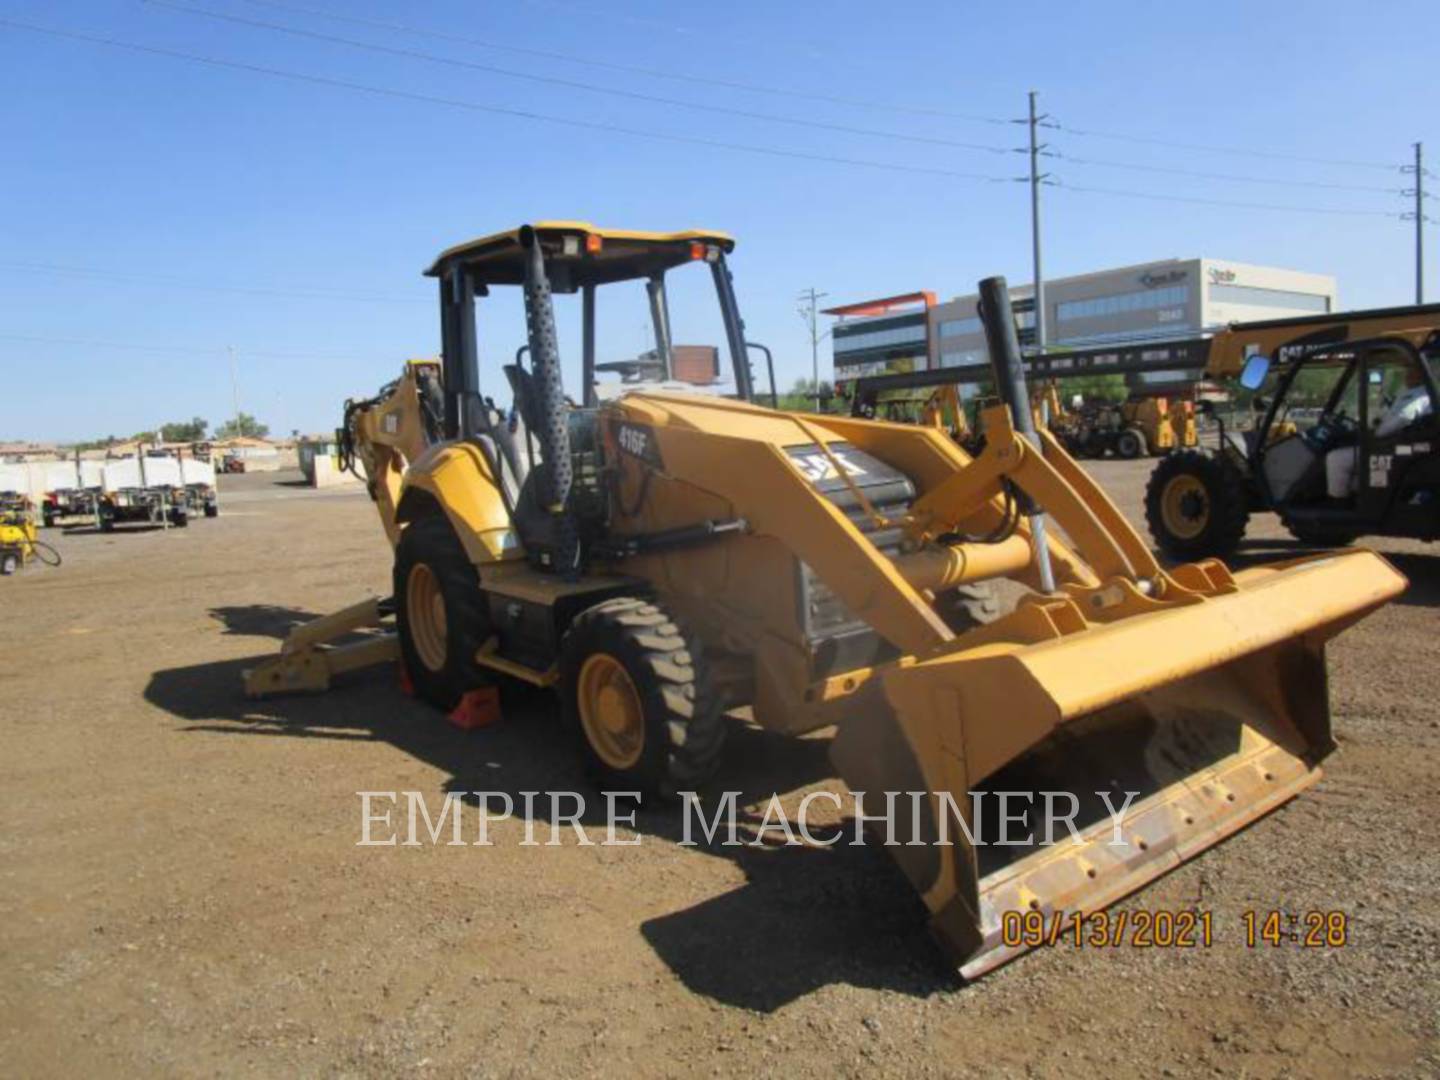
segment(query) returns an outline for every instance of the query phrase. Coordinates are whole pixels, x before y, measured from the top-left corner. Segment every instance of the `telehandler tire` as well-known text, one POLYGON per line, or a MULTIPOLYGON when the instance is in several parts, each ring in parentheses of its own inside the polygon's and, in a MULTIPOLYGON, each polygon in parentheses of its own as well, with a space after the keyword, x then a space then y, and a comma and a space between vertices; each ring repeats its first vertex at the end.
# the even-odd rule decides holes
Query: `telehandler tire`
POLYGON ((696 642, 655 601, 626 597, 603 601, 575 617, 561 644, 560 659, 562 703, 567 724, 579 735, 588 772, 603 790, 640 791, 644 795, 673 799, 679 792, 695 789, 713 773, 719 761, 725 735, 723 704, 709 683, 707 666, 696 642))
POLYGON ((406 671, 418 696, 446 713, 453 709, 465 693, 486 681, 473 657, 488 637, 489 617, 477 573, 447 518, 436 514, 420 518, 405 527, 396 547, 393 580, 398 635, 406 671))
POLYGON ((1346 547, 1353 543, 1361 534, 1356 531, 1340 526, 1329 526, 1306 521, 1298 521, 1282 513, 1281 520, 1284 526, 1297 541, 1308 546, 1329 549, 1346 547))
POLYGON ((1160 459, 1147 484, 1145 503, 1147 524, 1157 545, 1167 556, 1182 560, 1228 556, 1236 550, 1248 524, 1249 510, 1244 480, 1238 469, 1219 456, 1195 450, 1174 452, 1160 459))

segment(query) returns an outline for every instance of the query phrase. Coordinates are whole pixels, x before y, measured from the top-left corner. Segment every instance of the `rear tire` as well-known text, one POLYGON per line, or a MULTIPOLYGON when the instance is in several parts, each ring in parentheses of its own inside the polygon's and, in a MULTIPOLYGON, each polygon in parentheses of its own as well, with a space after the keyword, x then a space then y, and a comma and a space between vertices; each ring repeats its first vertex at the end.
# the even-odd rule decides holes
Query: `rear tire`
POLYGON ((725 737, 723 704, 709 682, 708 669, 697 643, 655 601, 618 597, 595 605, 576 617, 562 641, 560 659, 562 702, 567 724, 579 735, 587 770, 603 790, 637 790, 646 795, 672 799, 680 791, 693 790, 711 776, 718 765, 725 737))
POLYGON ((1147 448, 1147 443, 1142 432, 1132 428, 1121 432, 1117 437, 1115 445, 1115 450, 1118 457, 1127 460, 1137 459, 1145 455, 1147 448))
POLYGON ((421 518, 406 526, 396 547, 393 580, 397 627, 403 660, 417 696, 445 712, 452 710, 466 692, 484 683, 484 677, 473 657, 489 636, 489 618, 477 571, 447 519, 441 513, 421 518))
POLYGON ((1350 545, 1362 534, 1356 531, 1337 526, 1297 521, 1281 513, 1281 522, 1296 540, 1309 546, 1320 548, 1342 548, 1350 545))
POLYGON ((1159 460, 1147 485, 1145 502, 1147 523, 1157 546, 1168 556, 1182 560, 1228 556, 1236 550, 1248 524, 1249 508, 1244 479, 1238 469, 1222 457, 1194 450, 1171 453, 1159 460))

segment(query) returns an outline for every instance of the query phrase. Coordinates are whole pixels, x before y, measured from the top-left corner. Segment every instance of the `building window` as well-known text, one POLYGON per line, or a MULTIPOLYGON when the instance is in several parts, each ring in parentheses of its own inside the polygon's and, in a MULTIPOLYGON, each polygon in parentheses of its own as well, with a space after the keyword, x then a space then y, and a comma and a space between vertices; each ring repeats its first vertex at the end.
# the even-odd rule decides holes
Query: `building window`
POLYGON ((916 326, 892 328, 861 333, 834 336, 834 352, 839 353, 904 344, 924 344, 926 337, 925 326, 916 326))
POLYGON ((1256 306, 1275 307, 1323 313, 1330 311, 1330 298, 1325 295, 1231 284, 1210 284, 1209 297, 1212 302, 1227 302, 1256 306))
POLYGON ((1164 340, 1194 332, 1195 327, 1187 322, 1168 324, 1152 328, 1122 331, 1112 331, 1074 335, 1066 335, 1056 338, 1055 345, 1096 345, 1114 343, 1142 342, 1152 340, 1164 340))
POLYGON ((1189 285, 1176 285, 1108 296, 1058 303, 1055 308, 1058 321, 1100 317, 1184 305, 1189 301, 1189 285))
POLYGON ((982 332, 983 326, 979 316, 967 318, 941 321, 939 325, 939 337, 952 337, 982 332))

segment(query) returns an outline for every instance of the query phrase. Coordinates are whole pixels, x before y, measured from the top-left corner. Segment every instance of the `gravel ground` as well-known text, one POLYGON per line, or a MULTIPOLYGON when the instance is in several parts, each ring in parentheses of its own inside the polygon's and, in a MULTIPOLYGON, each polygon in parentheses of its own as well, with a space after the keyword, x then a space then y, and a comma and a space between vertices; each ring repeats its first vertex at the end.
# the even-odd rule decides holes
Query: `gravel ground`
MULTIPOLYGON (((358 847, 361 790, 444 792, 571 789, 581 781, 543 696, 512 696, 499 726, 463 733, 402 694, 389 671, 357 676, 328 696, 246 703, 239 672, 298 620, 388 589, 388 555, 369 501, 357 491, 309 492, 286 475, 225 477, 223 516, 183 531, 59 536, 66 564, 2 581, 0 823, 0 1057, 7 1075, 525 1075, 1070 1076, 1081 1070, 1119 1076, 1408 1076, 1440 1073, 1437 813, 1440 553, 1400 541, 1375 542, 1413 581, 1407 596, 1343 635, 1331 648, 1331 694, 1340 749, 1317 788, 1124 903, 1127 910, 1196 907, 1214 912, 1211 949, 1042 949, 964 987, 929 942, 919 905, 879 848, 707 850, 677 846, 674 814, 643 813, 633 847, 582 846, 568 830, 558 846, 520 847, 526 815, 492 826, 495 847, 358 847), (1242 911, 1347 912, 1351 936, 1344 948, 1244 947, 1242 911)), ((752 796, 832 785, 823 738, 791 740, 736 727, 726 777, 752 796)), ((1105 463, 1092 470, 1137 522, 1146 463, 1105 463)), ((1249 559, 1293 552, 1269 516, 1253 523, 1249 559)), ((550 820, 540 808, 530 818, 544 841, 550 820)))

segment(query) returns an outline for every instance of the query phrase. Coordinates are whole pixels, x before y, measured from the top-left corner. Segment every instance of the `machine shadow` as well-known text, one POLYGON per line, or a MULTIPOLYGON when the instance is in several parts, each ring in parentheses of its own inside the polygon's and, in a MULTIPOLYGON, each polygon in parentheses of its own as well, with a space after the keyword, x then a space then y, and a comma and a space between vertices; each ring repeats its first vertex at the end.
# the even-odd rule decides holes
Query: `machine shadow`
POLYGON ((118 526, 108 532, 92 524, 62 525, 58 526, 63 536, 84 536, 101 535, 120 536, 128 534, 141 534, 167 530, 167 526, 160 524, 139 524, 127 523, 118 526))
MULTIPOLYGON (((731 860, 747 878, 737 889, 640 924, 641 935, 689 989, 723 1003, 767 1013, 834 982, 924 996, 961 985, 928 933, 923 905, 882 849, 851 844, 855 826, 846 818, 813 830, 820 841, 841 836, 831 847, 758 843, 755 831, 771 796, 818 784, 832 776, 826 736, 786 737, 733 717, 719 781, 699 791, 700 808, 690 814, 677 803, 638 809, 634 826, 643 836, 693 847, 694 853, 731 860), (713 822, 722 799, 735 792, 739 844, 727 844, 724 828, 707 840, 699 815, 713 822)), ((586 796, 580 822, 592 837, 604 836, 607 804, 586 776, 549 693, 507 683, 502 692, 502 720, 494 726, 463 732, 432 709, 402 692, 394 671, 384 668, 343 678, 328 694, 249 701, 241 691, 242 672, 269 651, 268 646, 253 657, 155 671, 146 686, 145 699, 185 722, 182 732, 247 737, 381 741, 438 769, 448 777, 441 789, 474 804, 487 792, 493 813, 503 794, 511 799, 517 819, 533 818, 542 841, 550 824, 566 830, 574 800, 553 803, 545 793, 576 791, 586 796), (527 812, 524 793, 538 793, 527 812)), ((291 607, 256 605, 212 609, 225 634, 277 640, 314 614, 291 607)))

